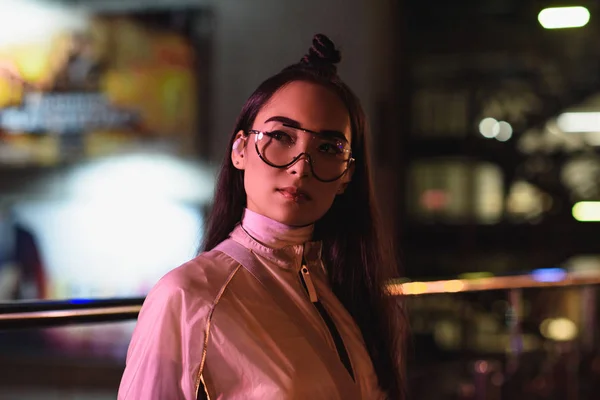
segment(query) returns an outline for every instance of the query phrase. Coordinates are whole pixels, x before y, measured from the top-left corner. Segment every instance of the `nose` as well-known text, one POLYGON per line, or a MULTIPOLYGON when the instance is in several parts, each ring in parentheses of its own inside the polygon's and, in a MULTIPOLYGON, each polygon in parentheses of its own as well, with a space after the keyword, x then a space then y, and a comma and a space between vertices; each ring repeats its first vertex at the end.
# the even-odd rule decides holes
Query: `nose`
POLYGON ((294 175, 298 175, 301 177, 309 176, 312 174, 311 165, 312 160, 308 153, 304 152, 300 156, 294 163, 287 168, 288 173, 294 175))

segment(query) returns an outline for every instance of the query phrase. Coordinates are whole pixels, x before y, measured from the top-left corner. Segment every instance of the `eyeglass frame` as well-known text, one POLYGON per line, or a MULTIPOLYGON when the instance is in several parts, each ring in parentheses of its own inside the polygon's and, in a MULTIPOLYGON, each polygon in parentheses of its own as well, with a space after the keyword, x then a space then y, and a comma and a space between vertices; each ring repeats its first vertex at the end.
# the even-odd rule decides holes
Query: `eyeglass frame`
MULTIPOLYGON (((355 162, 355 158, 352 157, 352 149, 344 150, 344 151, 349 153, 349 159, 342 161, 347 164, 345 170, 340 175, 335 178, 326 180, 320 178, 314 171, 313 164, 313 160, 310 154, 306 152, 302 152, 295 157, 288 163, 282 166, 276 165, 265 159, 261 154, 258 148, 258 140, 255 140, 255 149, 260 159, 269 166, 279 169, 286 169, 297 162, 304 154, 309 163, 312 175, 318 180, 325 183, 333 182, 343 177, 349 170, 351 163, 355 162)), ((286 124, 283 124, 283 126, 315 135, 320 133, 286 124)), ((259 135, 260 134, 264 135, 274 131, 263 131, 251 129, 244 132, 248 135, 253 134, 259 135)))

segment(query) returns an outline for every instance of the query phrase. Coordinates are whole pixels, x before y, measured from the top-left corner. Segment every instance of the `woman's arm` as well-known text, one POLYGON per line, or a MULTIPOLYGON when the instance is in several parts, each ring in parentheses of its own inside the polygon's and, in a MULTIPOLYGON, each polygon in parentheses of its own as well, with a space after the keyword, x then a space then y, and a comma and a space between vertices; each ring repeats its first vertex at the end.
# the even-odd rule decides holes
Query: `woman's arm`
POLYGON ((121 382, 118 395, 118 400, 171 399, 195 399, 195 382, 202 346, 202 315, 197 296, 192 296, 181 284, 182 277, 174 270, 161 279, 148 295, 141 310, 128 351, 125 370, 121 382), (199 334, 193 344, 189 341, 192 331, 199 334))

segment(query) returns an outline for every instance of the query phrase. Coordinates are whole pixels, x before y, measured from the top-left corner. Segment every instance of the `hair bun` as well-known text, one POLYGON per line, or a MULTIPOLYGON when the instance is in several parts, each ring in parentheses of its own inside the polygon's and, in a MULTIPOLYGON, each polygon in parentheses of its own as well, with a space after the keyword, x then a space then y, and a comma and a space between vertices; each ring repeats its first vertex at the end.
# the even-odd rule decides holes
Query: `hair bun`
POLYGON ((341 61, 341 55, 340 51, 336 49, 335 45, 325 34, 316 34, 313 38, 313 43, 307 54, 302 58, 301 63, 302 64, 319 69, 327 70, 329 72, 336 74, 337 70, 336 64, 341 61))

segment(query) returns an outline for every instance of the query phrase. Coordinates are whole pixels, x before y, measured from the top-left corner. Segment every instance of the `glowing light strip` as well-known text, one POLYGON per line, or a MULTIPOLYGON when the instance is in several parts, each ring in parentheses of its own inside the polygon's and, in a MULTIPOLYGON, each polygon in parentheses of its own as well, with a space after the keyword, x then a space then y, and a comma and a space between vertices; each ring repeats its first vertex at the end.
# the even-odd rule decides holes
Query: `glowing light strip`
POLYGON ((566 112, 559 115, 556 122, 558 126, 563 132, 570 133, 576 133, 587 132, 589 133, 600 132, 600 112, 566 112))
POLYGON ((495 277, 467 280, 464 279, 422 282, 411 282, 392 284, 387 287, 391 295, 415 295, 434 294, 500 290, 559 287, 589 285, 600 285, 600 273, 593 276, 579 276, 575 274, 565 274, 562 280, 537 280, 535 275, 524 275, 500 277, 495 277))
POLYGON ((572 214, 574 218, 578 221, 583 222, 595 222, 600 221, 600 202, 588 201, 583 201, 575 204, 572 209, 572 214))
POLYGON ((546 29, 576 28, 585 26, 590 21, 590 13, 585 7, 579 6, 572 7, 565 7, 547 8, 541 11, 538 15, 538 22, 546 29))
POLYGON ((68 310, 35 311, 28 312, 26 311, 21 312, 0 314, 0 321, 34 320, 35 319, 54 319, 80 317, 102 316, 124 314, 138 314, 141 308, 141 305, 137 305, 133 306, 119 306, 103 308, 90 309, 68 310))

